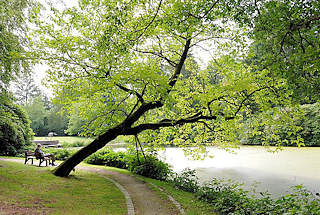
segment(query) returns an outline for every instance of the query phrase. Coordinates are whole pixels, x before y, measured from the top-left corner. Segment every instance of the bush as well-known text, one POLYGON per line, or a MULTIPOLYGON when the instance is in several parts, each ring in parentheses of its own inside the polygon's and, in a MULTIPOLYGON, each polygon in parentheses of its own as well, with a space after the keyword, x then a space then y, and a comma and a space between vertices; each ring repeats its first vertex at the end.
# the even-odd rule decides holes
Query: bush
POLYGON ((0 155, 4 155, 15 156, 18 154, 24 152, 22 151, 31 144, 31 138, 33 133, 30 127, 30 121, 25 113, 21 107, 12 103, 9 98, 5 98, 1 93, 0 98, 0 155))
POLYGON ((105 149, 95 153, 88 157, 85 161, 90 164, 103 165, 115 167, 120 168, 127 169, 127 166, 125 162, 125 158, 126 154, 123 152, 115 152, 111 149, 105 149))
POLYGON ((198 177, 195 174, 195 170, 192 170, 188 168, 186 170, 185 168, 181 174, 174 173, 171 181, 175 188, 180 189, 185 191, 194 193, 198 191, 199 187, 198 177))
POLYGON ((44 149, 44 152, 47 153, 54 154, 55 158, 58 160, 67 160, 74 152, 73 150, 63 149, 44 149))
POLYGON ((61 144, 64 148, 73 147, 82 147, 86 145, 87 143, 83 141, 77 141, 75 142, 70 143, 66 142, 62 142, 61 144))
POLYGON ((129 170, 130 171, 136 174, 137 174, 151 178, 164 181, 168 179, 169 176, 172 172, 170 168, 169 164, 166 163, 160 160, 156 157, 153 155, 146 155, 145 159, 140 153, 139 157, 139 161, 136 155, 131 154, 127 154, 126 158, 126 162, 129 170))
POLYGON ((198 198, 206 201, 213 205, 216 210, 224 214, 228 214, 237 212, 237 214, 249 214, 252 209, 250 206, 252 204, 251 199, 247 197, 247 192, 240 188, 238 184, 229 183, 225 183, 216 179, 215 179, 201 187, 196 194, 198 198))
POLYGON ((126 169, 136 174, 160 180, 166 180, 171 172, 169 165, 163 162, 154 156, 152 155, 146 155, 146 160, 140 152, 139 156, 139 160, 134 152, 115 152, 111 149, 105 149, 95 153, 88 157, 85 161, 90 164, 103 165, 126 169))

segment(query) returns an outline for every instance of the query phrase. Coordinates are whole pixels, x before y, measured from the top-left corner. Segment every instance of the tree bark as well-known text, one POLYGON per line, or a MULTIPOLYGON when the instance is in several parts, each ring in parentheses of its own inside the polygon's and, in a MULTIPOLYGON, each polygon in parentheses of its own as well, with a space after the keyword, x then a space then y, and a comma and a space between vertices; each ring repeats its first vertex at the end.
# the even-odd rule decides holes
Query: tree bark
POLYGON ((54 175, 64 177, 68 176, 71 171, 81 162, 86 158, 103 147, 108 143, 113 140, 118 136, 122 134, 121 133, 122 129, 119 127, 115 127, 117 128, 112 128, 110 129, 102 135, 98 137, 92 142, 88 145, 84 147, 77 152, 57 167, 54 172, 54 175))

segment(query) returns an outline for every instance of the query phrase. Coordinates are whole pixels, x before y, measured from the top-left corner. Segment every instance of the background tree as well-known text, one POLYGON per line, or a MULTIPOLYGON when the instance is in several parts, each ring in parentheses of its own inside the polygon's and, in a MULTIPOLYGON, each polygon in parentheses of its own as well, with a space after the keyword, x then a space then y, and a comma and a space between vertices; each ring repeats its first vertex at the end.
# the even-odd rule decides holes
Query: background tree
POLYGON ((40 96, 37 97, 31 100, 31 102, 24 106, 24 108, 28 115, 31 121, 31 127, 36 136, 47 136, 48 134, 48 122, 46 110, 40 96))
POLYGON ((61 113, 62 106, 60 105, 53 105, 53 107, 49 110, 47 112, 47 116, 46 114, 48 124, 47 127, 49 132, 55 132, 58 136, 62 136, 66 135, 65 130, 67 129, 68 121, 69 121, 67 115, 66 117, 66 113, 61 113))
POLYGON ((13 103, 13 96, 8 90, 10 82, 19 74, 27 70, 28 68, 28 62, 26 59, 26 54, 24 47, 27 42, 25 38, 26 29, 25 20, 27 20, 27 14, 29 9, 32 9, 32 1, 26 0, 9 0, 0 2, 0 9, 1 13, 0 20, 0 128, 0 154, 14 155, 22 150, 24 146, 29 144, 31 140, 32 134, 29 121, 23 110, 18 106, 13 103))
POLYGON ((320 78, 319 74, 320 62, 319 54, 320 50, 320 2, 316 0, 305 0, 301 1, 293 0, 285 0, 277 1, 273 0, 271 1, 256 1, 257 15, 254 19, 254 25, 252 51, 255 57, 255 64, 262 68, 267 68, 275 74, 287 80, 295 98, 303 103, 312 103, 319 100, 320 90, 320 78))
POLYGON ((41 92, 37 85, 35 83, 31 72, 29 72, 27 73, 22 75, 18 80, 13 83, 15 97, 19 103, 19 104, 23 105, 27 105, 30 101, 31 99, 41 95, 41 92))
POLYGON ((67 129, 65 130, 66 134, 70 135, 74 135, 77 136, 82 135, 91 136, 89 131, 85 130, 86 124, 85 120, 81 117, 79 110, 80 109, 75 106, 77 105, 74 105, 74 107, 72 110, 72 112, 70 112, 68 118, 69 118, 68 125, 67 129))
MULTIPOLYGON (((252 113, 249 100, 255 100, 255 107, 262 112, 278 107, 272 112, 276 117, 269 117, 261 123, 271 125, 278 122, 290 123, 294 118, 293 108, 282 108, 291 106, 290 92, 285 79, 275 78, 272 72, 265 70, 259 71, 255 68, 241 63, 239 59, 243 58, 247 38, 245 28, 250 19, 243 11, 255 8, 246 1, 209 1, 205 0, 191 1, 170 0, 166 1, 105 1, 79 1, 79 6, 61 11, 51 8, 53 15, 48 23, 38 19, 38 35, 34 45, 39 45, 37 54, 52 66, 49 75, 56 93, 56 100, 65 105, 67 112, 78 107, 80 116, 87 122, 87 131, 93 130, 97 138, 90 144, 81 149, 57 168, 54 174, 58 176, 67 176, 73 168, 89 155, 95 152, 120 135, 143 136, 145 142, 153 142, 168 141, 168 135, 174 135, 172 141, 179 145, 187 144, 200 147, 206 144, 218 144, 224 147, 233 146, 236 142, 236 131, 242 123, 243 112, 252 113), (191 55, 194 49, 208 40, 227 56, 219 56, 214 67, 215 74, 222 78, 213 83, 211 71, 193 67, 191 55), (185 76, 180 75, 184 69, 189 73, 185 76), (194 143, 188 137, 192 131, 194 143), (154 130, 158 130, 155 136, 154 130)), ((275 130, 269 129, 270 133, 276 136, 275 130)))
POLYGON ((13 103, 12 100, 13 100, 9 94, 5 95, 5 91, 0 94, 0 102, 1 100, 0 107, 0 155, 5 155, 14 156, 22 152, 25 148, 31 144, 31 140, 33 133, 30 127, 30 121, 27 116, 23 109, 19 106, 13 103))
POLYGON ((65 135, 65 131, 67 128, 68 121, 68 117, 64 114, 61 114, 61 106, 59 105, 49 105, 53 108, 47 110, 45 104, 44 106, 43 98, 40 96, 37 97, 31 100, 28 104, 24 106, 24 108, 28 115, 31 121, 31 127, 34 132, 36 136, 47 136, 49 132, 54 132, 58 135, 62 136, 65 135))

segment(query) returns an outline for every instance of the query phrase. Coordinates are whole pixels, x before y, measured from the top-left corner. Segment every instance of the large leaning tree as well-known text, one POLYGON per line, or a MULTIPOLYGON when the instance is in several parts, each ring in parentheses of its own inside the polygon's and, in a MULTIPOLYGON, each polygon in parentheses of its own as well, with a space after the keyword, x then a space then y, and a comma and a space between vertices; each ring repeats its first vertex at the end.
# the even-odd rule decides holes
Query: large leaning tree
POLYGON ((144 142, 158 141, 164 143, 172 140, 176 145, 183 144, 200 147, 209 144, 221 145, 227 148, 235 143, 238 129, 242 126, 243 119, 254 113, 264 114, 264 119, 251 123, 254 128, 262 124, 268 127, 268 139, 277 140, 277 125, 290 122, 295 116, 295 109, 291 103, 291 92, 285 79, 275 76, 272 71, 254 66, 250 66, 244 63, 249 43, 250 14, 256 14, 255 1, 205 0, 145 0, 139 1, 81 0, 77 7, 60 10, 51 8, 50 19, 36 19, 37 29, 34 43, 38 57, 50 65, 49 77, 56 94, 57 101, 65 105, 65 109, 72 112, 76 107, 80 117, 87 122, 86 131, 95 135, 95 140, 57 167, 54 174, 58 176, 67 176, 73 168, 90 155, 103 147, 112 140, 121 135, 144 135, 144 142), (213 57, 209 59, 201 58, 208 63, 201 66, 198 60, 208 49, 215 50, 213 57))

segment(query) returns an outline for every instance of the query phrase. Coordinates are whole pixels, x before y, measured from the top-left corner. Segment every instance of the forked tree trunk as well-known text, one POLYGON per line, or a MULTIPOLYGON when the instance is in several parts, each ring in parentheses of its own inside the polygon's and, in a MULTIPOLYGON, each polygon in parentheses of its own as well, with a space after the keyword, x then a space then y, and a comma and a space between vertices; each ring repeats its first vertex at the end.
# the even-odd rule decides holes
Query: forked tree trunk
POLYGON ((92 142, 88 145, 84 147, 77 152, 57 167, 54 172, 54 175, 64 177, 68 176, 71 171, 81 162, 86 158, 103 147, 108 143, 113 140, 118 136, 121 134, 121 130, 118 126, 118 128, 114 128, 110 129, 102 135, 98 137, 92 142))

